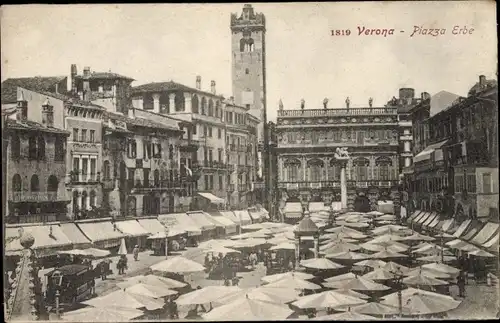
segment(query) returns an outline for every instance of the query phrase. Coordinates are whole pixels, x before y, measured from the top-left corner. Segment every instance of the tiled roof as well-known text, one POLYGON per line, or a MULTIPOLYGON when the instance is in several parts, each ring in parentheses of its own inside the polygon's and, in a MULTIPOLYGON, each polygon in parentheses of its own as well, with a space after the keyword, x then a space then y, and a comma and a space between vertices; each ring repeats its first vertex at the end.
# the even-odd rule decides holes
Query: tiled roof
POLYGON ((14 78, 10 78, 2 82, 1 91, 2 96, 1 101, 3 103, 15 103, 17 100, 17 88, 20 87, 35 91, 48 91, 54 86, 62 81, 67 77, 63 76, 53 76, 51 77, 34 77, 14 78))
POLYGON ((114 113, 110 113, 108 114, 110 119, 119 121, 124 122, 132 126, 145 127, 159 129, 170 130, 181 131, 177 128, 173 127, 151 120, 139 117, 134 118, 130 118, 126 116, 119 114, 114 113))
POLYGON ((132 94, 136 94, 146 92, 153 92, 174 91, 181 91, 198 93, 221 98, 223 97, 220 95, 215 95, 209 92, 204 91, 181 84, 173 81, 167 82, 157 82, 149 83, 137 86, 132 88, 132 94))
MULTIPOLYGON (((89 79, 122 79, 127 80, 134 81, 134 79, 126 76, 121 75, 116 73, 108 72, 92 72, 90 75, 89 79)), ((83 75, 77 75, 76 78, 84 79, 83 75)))
POLYGON ((53 133, 64 134, 68 135, 71 134, 67 131, 58 128, 50 127, 46 127, 39 123, 34 121, 26 120, 21 121, 19 120, 7 119, 7 128, 10 129, 26 130, 31 131, 36 131, 53 133))
POLYGON ((473 95, 479 92, 481 92, 481 90, 488 88, 491 88, 497 86, 498 84, 496 80, 486 80, 485 84, 483 89, 480 86, 478 81, 470 90, 469 89, 468 96, 473 95))
POLYGON ((82 106, 96 108, 102 110, 106 110, 105 108, 99 105, 93 103, 89 101, 85 101, 68 95, 57 93, 50 92, 46 91, 34 91, 36 92, 62 101, 76 105, 80 105, 82 106))
POLYGON ((309 216, 310 215, 306 215, 299 223, 294 231, 298 233, 317 233, 319 229, 318 229, 317 225, 313 222, 309 216))

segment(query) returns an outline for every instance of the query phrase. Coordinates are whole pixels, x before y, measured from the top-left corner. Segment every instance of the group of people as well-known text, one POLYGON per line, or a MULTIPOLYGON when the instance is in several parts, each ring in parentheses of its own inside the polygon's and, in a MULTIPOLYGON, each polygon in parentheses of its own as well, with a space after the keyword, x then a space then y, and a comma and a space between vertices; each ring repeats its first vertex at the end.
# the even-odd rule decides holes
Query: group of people
POLYGON ((204 263, 209 273, 209 277, 221 277, 224 281, 224 285, 237 285, 239 280, 236 275, 239 269, 239 258, 230 254, 225 255, 221 253, 215 255, 212 253, 207 253, 205 257, 204 263))

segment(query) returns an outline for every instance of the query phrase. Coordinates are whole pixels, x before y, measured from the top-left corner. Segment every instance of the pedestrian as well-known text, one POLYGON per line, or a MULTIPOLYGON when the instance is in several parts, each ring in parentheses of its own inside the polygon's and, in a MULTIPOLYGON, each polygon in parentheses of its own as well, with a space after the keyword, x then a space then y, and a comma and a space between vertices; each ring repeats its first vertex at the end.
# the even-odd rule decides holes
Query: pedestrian
POLYGON ((133 250, 133 256, 135 261, 138 261, 139 250, 139 246, 137 245, 136 244, 133 250))
POLYGON ((100 276, 102 280, 106 280, 107 273, 106 266, 106 261, 102 261, 99 265, 100 272, 100 276))
POLYGON ((462 273, 461 271, 457 280, 458 290, 459 288, 459 297, 464 298, 465 296, 465 279, 464 274, 465 274, 462 270, 462 273))

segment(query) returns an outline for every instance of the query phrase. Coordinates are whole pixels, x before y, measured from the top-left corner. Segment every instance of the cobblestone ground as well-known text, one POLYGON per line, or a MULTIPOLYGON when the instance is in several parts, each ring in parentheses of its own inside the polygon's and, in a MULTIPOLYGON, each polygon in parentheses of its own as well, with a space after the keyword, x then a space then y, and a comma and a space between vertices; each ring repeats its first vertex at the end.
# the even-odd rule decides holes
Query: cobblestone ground
POLYGON ((451 295, 457 300, 461 300, 462 302, 457 308, 447 313, 448 318, 455 319, 491 319, 495 318, 499 310, 499 288, 494 286, 489 286, 482 284, 477 285, 474 281, 469 281, 469 285, 466 286, 466 297, 462 299, 458 297, 458 288, 455 286, 450 288, 451 295))

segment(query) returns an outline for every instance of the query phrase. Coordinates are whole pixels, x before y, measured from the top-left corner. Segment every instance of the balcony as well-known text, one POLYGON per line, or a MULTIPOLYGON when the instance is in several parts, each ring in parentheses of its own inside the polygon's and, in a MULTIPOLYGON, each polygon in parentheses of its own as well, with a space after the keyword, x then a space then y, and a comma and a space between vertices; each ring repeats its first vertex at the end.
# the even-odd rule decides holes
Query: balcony
POLYGON ((128 187, 131 191, 131 193, 145 193, 158 191, 173 190, 182 188, 182 183, 179 181, 173 181, 161 180, 156 182, 152 181, 131 180, 127 180, 128 184, 128 187))
POLYGON ((352 116, 385 115, 397 115, 397 108, 350 108, 348 109, 321 109, 299 110, 278 110, 278 117, 313 117, 336 116, 352 116))
POLYGON ((104 179, 101 181, 104 190, 113 190, 115 187, 115 180, 113 179, 104 179))
MULTIPOLYGON (((278 182, 278 188, 293 189, 324 189, 333 188, 340 189, 340 181, 302 181, 298 182, 278 182)), ((368 181, 347 181, 347 187, 357 188, 380 187, 389 188, 398 185, 398 180, 387 180, 383 181, 377 180, 372 180, 368 181)), ((261 184, 264 185, 264 183, 261 184)))
POLYGON ((263 182, 254 182, 252 183, 253 187, 253 190, 260 189, 264 189, 265 187, 265 183, 263 182))
POLYGON ((58 192, 10 192, 9 197, 9 201, 14 202, 50 202, 65 201, 70 200, 64 196, 58 196, 58 192))
POLYGON ((233 184, 229 184, 228 187, 228 191, 231 192, 235 191, 235 186, 237 185, 233 184))
POLYGON ((222 162, 218 161, 213 161, 205 160, 203 161, 193 161, 192 165, 194 169, 198 168, 205 169, 220 170, 224 170, 228 168, 228 165, 222 162))
POLYGON ((246 192, 251 190, 251 188, 249 184, 248 183, 246 184, 238 184, 238 191, 241 192, 246 192))
POLYGON ((179 148, 181 152, 196 152, 200 146, 200 141, 192 139, 190 140, 186 139, 182 139, 181 142, 181 144, 179 148))
POLYGON ((35 223, 45 223, 50 222, 61 221, 66 219, 66 213, 44 213, 40 214, 34 214, 28 215, 24 214, 20 215, 11 215, 7 216, 6 221, 7 223, 12 224, 35 223))
POLYGON ((69 184, 77 184, 90 183, 94 184, 100 182, 101 178, 100 173, 94 174, 82 174, 75 171, 70 172, 69 180, 69 184))

